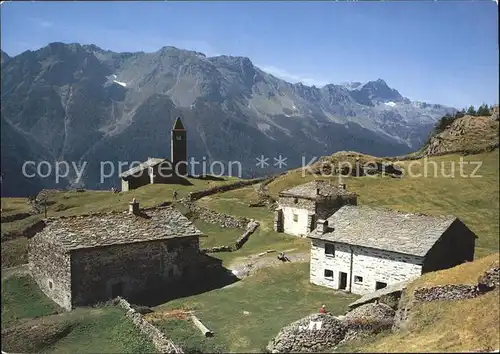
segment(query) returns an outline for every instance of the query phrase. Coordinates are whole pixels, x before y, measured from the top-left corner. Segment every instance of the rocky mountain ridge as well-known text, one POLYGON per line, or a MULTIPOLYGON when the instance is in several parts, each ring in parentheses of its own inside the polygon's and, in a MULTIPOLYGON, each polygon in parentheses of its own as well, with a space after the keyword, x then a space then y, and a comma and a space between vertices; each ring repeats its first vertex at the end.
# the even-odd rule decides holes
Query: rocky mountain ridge
MULTIPOLYGON (((286 82, 259 69, 248 58, 226 56, 208 57, 201 53, 166 46, 153 53, 116 53, 91 45, 52 43, 36 51, 27 51, 13 57, 2 54, 2 127, 2 142, 5 138, 11 142, 2 148, 2 171, 7 194, 18 195, 20 190, 27 188, 20 173, 23 162, 27 160, 64 161, 87 164, 82 179, 86 187, 99 189, 118 185, 117 175, 101 183, 99 178, 101 161, 141 161, 150 156, 169 157, 170 130, 175 117, 181 115, 188 132, 189 155, 199 160, 204 157, 209 161, 239 161, 243 167, 243 177, 279 172, 272 159, 279 153, 287 158, 287 168, 300 166, 304 160, 342 150, 354 150, 375 155, 403 154, 414 150, 422 144, 438 118, 455 109, 443 106, 410 101, 380 79, 348 86, 330 84, 320 88, 286 82), (271 158, 266 169, 257 167, 255 158, 261 155, 271 158)), ((30 180, 35 188, 55 186, 52 179, 30 180)), ((74 181, 75 175, 70 174, 64 183, 74 181)))
POLYGON ((492 109, 491 116, 472 116, 468 115, 456 119, 441 132, 432 136, 423 150, 423 154, 428 155, 440 155, 448 153, 482 151, 488 151, 499 147, 499 134, 498 105, 492 109))

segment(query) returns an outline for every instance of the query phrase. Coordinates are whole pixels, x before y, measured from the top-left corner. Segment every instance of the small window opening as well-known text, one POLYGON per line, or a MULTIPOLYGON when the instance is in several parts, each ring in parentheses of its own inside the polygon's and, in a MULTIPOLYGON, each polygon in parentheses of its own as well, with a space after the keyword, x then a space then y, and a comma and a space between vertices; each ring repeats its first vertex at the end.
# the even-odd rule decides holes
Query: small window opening
POLYGON ((334 257, 335 255, 335 245, 330 243, 325 243, 325 255, 327 256, 334 257))
POLYGON ((325 279, 332 280, 333 280, 333 275, 334 277, 333 271, 328 269, 325 269, 324 271, 324 275, 325 279))

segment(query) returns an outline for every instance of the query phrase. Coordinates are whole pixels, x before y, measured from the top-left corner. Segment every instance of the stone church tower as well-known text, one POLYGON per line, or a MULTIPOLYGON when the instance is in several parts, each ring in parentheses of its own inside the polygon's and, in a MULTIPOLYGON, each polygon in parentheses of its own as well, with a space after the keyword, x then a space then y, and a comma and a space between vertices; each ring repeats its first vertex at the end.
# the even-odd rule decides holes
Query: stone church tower
POLYGON ((187 176, 188 171, 187 164, 187 138, 186 131, 181 121, 180 117, 177 117, 174 124, 171 135, 171 160, 173 164, 174 171, 178 171, 181 176, 187 176))

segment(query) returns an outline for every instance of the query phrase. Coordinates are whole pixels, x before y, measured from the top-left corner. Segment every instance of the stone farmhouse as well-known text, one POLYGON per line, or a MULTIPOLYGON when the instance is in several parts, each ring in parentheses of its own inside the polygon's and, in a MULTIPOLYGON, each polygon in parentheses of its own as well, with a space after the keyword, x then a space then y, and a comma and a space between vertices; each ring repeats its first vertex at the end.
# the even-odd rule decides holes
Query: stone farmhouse
POLYGON ((464 262, 473 260, 476 235, 454 216, 432 216, 420 214, 411 214, 385 209, 346 205, 325 220, 318 220, 317 227, 308 236, 311 240, 310 281, 315 284, 363 295, 396 283, 412 279, 424 273, 453 267, 464 262))
POLYGON ((171 161, 165 158, 153 158, 149 157, 148 160, 135 167, 128 170, 120 174, 122 191, 132 190, 148 184, 179 183, 183 177, 186 177, 188 172, 187 145, 187 134, 180 117, 177 117, 171 132, 171 161))
POLYGON ((357 194, 347 191, 345 184, 337 185, 324 180, 314 180, 314 181, 303 184, 284 191, 280 192, 278 198, 278 207, 275 211, 274 230, 276 231, 298 236, 305 236, 310 232, 315 229, 317 220, 327 218, 344 205, 357 205, 357 194))
POLYGON ((28 244, 29 267, 35 281, 44 293, 63 308, 70 310, 75 307, 92 304, 119 296, 129 297, 154 291, 161 284, 178 284, 181 279, 183 284, 205 277, 208 271, 221 266, 221 262, 201 253, 199 249, 199 238, 204 235, 190 221, 174 208, 170 206, 140 210, 138 202, 134 200, 129 206, 129 211, 105 213, 46 219, 42 230, 29 239, 28 244))

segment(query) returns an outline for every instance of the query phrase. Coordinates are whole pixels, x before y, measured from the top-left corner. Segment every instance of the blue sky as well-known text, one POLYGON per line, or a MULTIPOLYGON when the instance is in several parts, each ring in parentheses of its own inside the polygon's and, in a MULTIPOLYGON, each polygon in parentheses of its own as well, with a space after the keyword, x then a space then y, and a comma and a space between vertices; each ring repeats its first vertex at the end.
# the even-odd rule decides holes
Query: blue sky
POLYGON ((498 6, 493 0, 475 1, 421 1, 354 2, 80 2, 41 2, 3 3, 1 11, 1 48, 10 55, 16 55, 28 49, 37 49, 51 42, 78 42, 84 44, 95 44, 103 48, 118 51, 142 51, 151 52, 168 45, 200 51, 210 56, 223 54, 249 57, 255 65, 288 81, 320 86, 326 83, 383 79, 410 99, 450 105, 460 108, 470 104, 498 103, 498 6))

